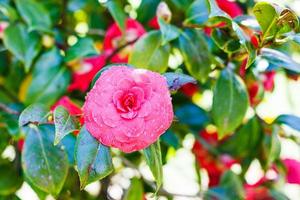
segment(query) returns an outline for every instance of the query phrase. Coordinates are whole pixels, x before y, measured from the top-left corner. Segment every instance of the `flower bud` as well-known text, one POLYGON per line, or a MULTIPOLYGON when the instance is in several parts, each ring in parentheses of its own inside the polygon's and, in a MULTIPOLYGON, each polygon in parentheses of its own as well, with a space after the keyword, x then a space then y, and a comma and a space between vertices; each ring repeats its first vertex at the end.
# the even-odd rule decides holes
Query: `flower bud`
POLYGON ((158 18, 162 18, 164 21, 169 22, 171 21, 172 14, 168 6, 165 2, 160 2, 157 8, 156 13, 156 14, 158 18))

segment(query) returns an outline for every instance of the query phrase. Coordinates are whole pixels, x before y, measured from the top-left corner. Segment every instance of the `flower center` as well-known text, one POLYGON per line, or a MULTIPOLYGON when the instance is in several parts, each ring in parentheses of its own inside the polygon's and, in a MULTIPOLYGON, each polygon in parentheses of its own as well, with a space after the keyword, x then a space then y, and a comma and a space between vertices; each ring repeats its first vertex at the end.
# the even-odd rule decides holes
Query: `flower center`
POLYGON ((136 104, 136 97, 131 93, 127 93, 129 94, 125 94, 121 99, 121 104, 124 109, 124 110, 129 111, 133 110, 135 108, 136 104))

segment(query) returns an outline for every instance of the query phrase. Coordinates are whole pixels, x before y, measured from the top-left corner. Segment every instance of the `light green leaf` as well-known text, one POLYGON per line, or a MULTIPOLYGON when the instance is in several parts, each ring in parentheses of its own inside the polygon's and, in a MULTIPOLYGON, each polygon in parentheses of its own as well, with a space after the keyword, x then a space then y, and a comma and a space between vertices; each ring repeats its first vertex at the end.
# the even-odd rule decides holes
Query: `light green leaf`
POLYGON ((224 69, 221 74, 217 81, 216 85, 214 89, 212 111, 212 117, 218 129, 218 134, 219 138, 222 138, 228 134, 232 133, 242 122, 247 110, 249 103, 247 91, 245 86, 241 79, 236 75, 229 69, 224 69))
POLYGON ((76 145, 75 150, 75 158, 78 170, 80 181, 80 186, 83 190, 85 186, 90 183, 101 179, 105 177, 110 174, 113 170, 112 159, 109 148, 101 144, 86 130, 85 126, 83 126, 78 136, 76 145))
POLYGON ((19 125, 20 127, 25 126, 31 123, 37 124, 42 123, 46 123, 48 114, 46 107, 44 105, 40 104, 36 103, 38 104, 33 104, 24 109, 20 115, 19 120, 19 125))
POLYGON ((158 21, 162 35, 162 45, 164 45, 173 40, 179 37, 181 30, 175 26, 170 24, 166 23, 163 19, 159 18, 158 21))
POLYGON ((68 161, 66 153, 59 147, 55 147, 53 143, 55 131, 53 125, 42 125, 29 128, 27 134, 25 141, 24 146, 22 153, 22 165, 25 175, 35 187, 45 192, 49 193, 53 195, 58 195, 62 188, 66 179, 68 171, 68 161))
POLYGON ((150 146, 143 150, 144 155, 146 162, 150 169, 155 179, 157 185, 156 192, 159 190, 162 184, 163 178, 162 161, 160 143, 158 139, 156 142, 150 145, 150 146))
POLYGON ((124 200, 142 200, 144 197, 144 192, 143 192, 144 190, 143 185, 140 179, 136 178, 132 178, 131 180, 131 184, 125 195, 124 200))
POLYGON ((138 68, 142 68, 162 73, 166 71, 168 67, 168 60, 170 51, 170 47, 167 45, 161 46, 162 39, 161 32, 159 31, 151 31, 141 37, 135 44, 132 52, 129 58, 129 62, 128 63, 138 68))

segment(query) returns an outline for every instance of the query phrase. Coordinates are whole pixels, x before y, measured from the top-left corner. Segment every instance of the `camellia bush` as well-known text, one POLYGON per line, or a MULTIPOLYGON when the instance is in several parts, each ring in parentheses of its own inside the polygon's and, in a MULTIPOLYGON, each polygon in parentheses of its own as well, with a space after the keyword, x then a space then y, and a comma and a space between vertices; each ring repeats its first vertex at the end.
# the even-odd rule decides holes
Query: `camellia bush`
MULTIPOLYGON (((276 87, 275 77, 279 74, 297 82, 300 68, 294 53, 300 50, 299 18, 292 9, 267 2, 216 0, 148 0, 132 1, 110 0, 106 1, 88 0, 0 0, 0 199, 27 199, 16 192, 25 185, 30 186, 40 199, 121 199, 134 200, 183 197, 194 199, 246 200, 288 199, 288 195, 281 189, 287 184, 300 184, 300 161, 280 157, 282 138, 299 145, 299 137, 288 133, 300 131, 300 118, 287 113, 268 120, 257 112, 257 108, 276 87), (187 149, 194 157, 193 171, 199 189, 197 193, 174 193, 164 188, 168 180, 163 178, 164 167, 179 149, 187 149), (257 183, 247 181, 246 175, 253 161, 258 161, 263 172, 257 183), (112 188, 115 184, 120 184, 117 198, 112 188), (90 192, 87 186, 97 184, 101 186, 90 192), (150 172, 150 177, 145 175, 144 170, 150 172), (183 145, 192 141, 192 145, 183 145)), ((255 170, 252 176, 259 176, 255 170)))

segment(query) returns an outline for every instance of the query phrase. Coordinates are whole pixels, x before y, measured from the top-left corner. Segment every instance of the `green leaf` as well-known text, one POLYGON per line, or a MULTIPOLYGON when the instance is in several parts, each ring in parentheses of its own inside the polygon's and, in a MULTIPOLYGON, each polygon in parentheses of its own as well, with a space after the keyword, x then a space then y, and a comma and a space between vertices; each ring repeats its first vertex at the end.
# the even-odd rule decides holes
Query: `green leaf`
POLYGON ((53 48, 45 53, 40 57, 36 63, 34 68, 32 80, 26 93, 25 102, 28 105, 37 102, 41 103, 49 107, 53 105, 59 97, 63 95, 67 88, 71 79, 71 75, 67 68, 63 66, 61 66, 62 58, 57 48, 53 48))
POLYGON ((5 45, 7 49, 15 55, 18 59, 24 63, 25 67, 25 71, 27 72, 29 71, 33 61, 39 52, 41 48, 40 38, 38 34, 34 32, 28 32, 27 28, 22 24, 13 24, 6 28, 4 32, 4 36, 3 40, 5 45))
POLYGON ((47 32, 52 32, 51 27, 51 19, 48 11, 44 8, 43 4, 39 3, 34 0, 15 0, 17 8, 23 19, 25 20, 29 27, 29 31, 37 30, 47 32))
POLYGON ((300 131, 300 117, 299 117, 292 115, 280 115, 280 116, 276 118, 275 123, 282 124, 286 125, 298 131, 300 131))
POLYGON ((198 80, 202 82, 206 81, 208 75, 211 70, 211 56, 209 52, 208 47, 203 36, 199 31, 195 30, 185 30, 187 31, 183 32, 179 38, 179 46, 184 59, 185 65, 189 73, 198 80))
POLYGON ((173 132, 171 130, 167 130, 164 134, 161 135, 160 140, 164 143, 168 145, 173 147, 175 149, 179 149, 180 145, 180 141, 178 136, 173 132))
POLYGON ((123 8, 121 6, 118 1, 114 0, 109 0, 111 1, 107 1, 106 5, 110 13, 118 25, 120 29, 124 32, 126 27, 125 26, 126 19, 126 15, 123 8))
POLYGON ((274 189, 270 189, 270 193, 272 198, 274 198, 274 200, 290 200, 290 198, 286 196, 287 195, 282 192, 274 189))
POLYGON ((207 21, 208 21, 210 12, 210 6, 208 0, 196 0, 190 5, 185 14, 187 19, 184 22, 185 25, 191 25, 204 26, 207 21))
POLYGON ((26 139, 25 138, 24 148, 22 152, 22 164, 23 170, 26 176, 30 181, 33 184, 39 189, 45 192, 49 193, 53 195, 58 195, 62 188, 66 179, 68 171, 68 162, 66 153, 60 148, 53 145, 54 135, 55 131, 53 125, 41 125, 37 126, 31 127, 28 131, 26 139))
POLYGON ((20 130, 19 131, 18 117, 19 119, 18 115, 14 115, 6 113, 1 113, 0 111, 0 121, 2 121, 6 126, 8 133, 15 139, 17 139, 21 137, 20 130))
POLYGON ((168 88, 173 91, 177 90, 184 85, 188 83, 192 83, 196 84, 197 83, 195 79, 192 77, 185 74, 179 73, 168 72, 163 74, 163 75, 167 80, 168 88))
POLYGON ((19 125, 20 127, 25 126, 31 123, 35 123, 33 124, 40 123, 46 123, 48 114, 47 110, 44 105, 40 104, 32 104, 22 111, 19 118, 19 125))
POLYGON ((220 181, 220 185, 224 188, 228 190, 230 193, 230 199, 243 199, 244 195, 243 185, 241 180, 240 180, 239 176, 232 172, 233 171, 227 170, 222 176, 220 181))
POLYGON ((7 131, 4 127, 0 127, 0 133, 1 131, 0 138, 0 155, 2 155, 2 153, 6 148, 8 145, 10 140, 10 136, 7 132, 7 131))
POLYGON ((165 45, 171 41, 179 37, 181 30, 175 26, 170 24, 166 23, 163 19, 159 18, 158 21, 160 28, 160 30, 162 34, 162 45, 165 45))
POLYGON ((0 195, 7 195, 15 193, 21 186, 23 182, 22 176, 20 172, 16 168, 13 164, 14 163, 3 163, 5 164, 0 164, 0 195))
POLYGON ((255 16, 260 26, 263 33, 263 38, 262 40, 268 39, 268 37, 271 39, 276 36, 279 35, 289 32, 294 29, 298 28, 299 24, 298 16, 289 9, 283 8, 275 4, 271 4, 266 2, 259 2, 254 6, 253 11, 255 16))
POLYGON ((263 33, 263 37, 272 36, 277 32, 276 23, 279 17, 275 9, 270 3, 264 2, 259 2, 254 6, 253 11, 253 12, 257 20, 260 25, 261 29, 263 33))
POLYGON ((233 135, 220 144, 219 148, 223 153, 227 153, 236 157, 244 158, 249 157, 252 153, 253 155, 253 149, 257 149, 260 142, 262 138, 262 130, 258 120, 256 117, 254 117, 251 119, 244 125, 233 135))
POLYGON ((94 45, 94 43, 92 39, 90 38, 84 37, 86 38, 79 38, 79 39, 76 44, 70 47, 66 52, 65 61, 68 62, 69 62, 76 59, 80 59, 97 55, 98 53, 94 45))
POLYGON ((101 144, 86 130, 85 126, 83 126, 78 136, 76 145, 75 150, 75 158, 78 170, 80 181, 80 186, 82 190, 86 185, 90 183, 101 179, 105 177, 110 174, 113 170, 112 159, 109 148, 101 144))
POLYGON ((182 105, 179 108, 175 110, 175 115, 178 119, 179 123, 188 125, 191 130, 197 133, 203 128, 208 124, 210 120, 205 110, 194 104, 190 103, 182 105))
POLYGON ((124 200, 142 200, 144 197, 144 190, 143 185, 140 179, 136 178, 132 178, 131 180, 131 184, 125 195, 124 200))
POLYGON ((212 111, 212 117, 218 129, 218 134, 219 138, 222 138, 228 134, 232 132, 241 124, 246 112, 249 105, 247 91, 245 86, 241 79, 236 75, 229 69, 224 69, 221 74, 217 81, 216 85, 214 89, 212 111))
POLYGON ((150 145, 150 146, 143 150, 144 155, 146 162, 150 169, 155 179, 157 187, 156 189, 156 193, 159 190, 162 184, 163 179, 162 160, 160 144, 159 140, 156 141, 156 142, 150 145))
POLYGON ((285 68, 286 69, 299 73, 300 73, 300 64, 295 61, 291 58, 285 54, 277 50, 266 48, 262 48, 261 51, 261 57, 267 59, 268 62, 276 66, 285 68))
POLYGON ((0 12, 4 14, 6 16, 7 16, 10 21, 12 21, 12 22, 17 20, 18 18, 18 16, 16 10, 7 3, 3 2, 0 2, 0 12))
POLYGON ((132 52, 129 58, 129 62, 128 63, 138 68, 142 68, 162 73, 166 71, 168 67, 168 60, 170 51, 170 47, 168 45, 162 46, 161 45, 162 40, 162 36, 160 31, 151 31, 141 37, 135 44, 132 52))
POLYGON ((66 135, 60 142, 59 145, 63 147, 62 148, 66 151, 68 158, 69 164, 71 165, 75 165, 75 155, 74 157, 76 141, 77 137, 73 134, 68 134, 70 135, 66 135))
POLYGON ((54 112, 55 136, 54 145, 56 145, 68 134, 73 132, 78 129, 76 122, 72 117, 68 111, 62 106, 57 106, 54 112))
POLYGON ((229 31, 224 28, 220 28, 216 29, 213 29, 211 37, 218 47, 227 53, 232 53, 238 51, 240 48, 240 44, 239 40, 236 39, 231 36, 229 31))
POLYGON ((279 127, 275 125, 275 126, 271 127, 273 128, 272 133, 271 135, 266 135, 264 136, 263 147, 263 157, 262 159, 263 163, 263 167, 265 170, 269 169, 269 168, 276 159, 278 159, 281 151, 281 144, 278 136, 279 128, 279 127))

